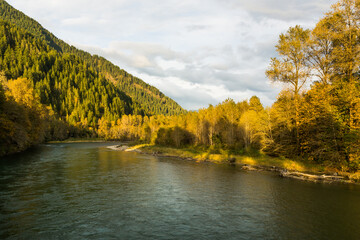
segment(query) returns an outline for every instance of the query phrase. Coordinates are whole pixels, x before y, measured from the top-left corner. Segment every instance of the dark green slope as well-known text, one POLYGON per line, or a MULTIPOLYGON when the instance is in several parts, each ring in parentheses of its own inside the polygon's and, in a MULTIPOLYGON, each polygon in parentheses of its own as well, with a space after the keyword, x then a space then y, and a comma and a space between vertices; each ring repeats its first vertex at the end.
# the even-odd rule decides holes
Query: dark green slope
POLYGON ((144 109, 147 114, 159 114, 170 115, 179 114, 185 112, 177 103, 165 95, 156 88, 135 77, 106 60, 105 58, 93 55, 69 45, 56 37, 51 33, 45 29, 37 22, 11 6, 6 1, 0 0, 0 18, 28 31, 36 37, 44 41, 52 48, 59 52, 73 54, 90 66, 97 72, 122 91, 128 95, 144 109))
POLYGON ((40 97, 41 103, 51 106, 57 116, 73 125, 81 125, 85 127, 96 127, 98 119, 104 117, 111 121, 115 120, 125 114, 143 114, 143 109, 126 94, 108 82, 105 78, 79 57, 75 55, 66 53, 61 53, 49 47, 46 42, 35 37, 23 29, 21 29, 0 19, 0 71, 4 72, 8 79, 16 79, 22 77, 32 80, 34 88, 40 97))

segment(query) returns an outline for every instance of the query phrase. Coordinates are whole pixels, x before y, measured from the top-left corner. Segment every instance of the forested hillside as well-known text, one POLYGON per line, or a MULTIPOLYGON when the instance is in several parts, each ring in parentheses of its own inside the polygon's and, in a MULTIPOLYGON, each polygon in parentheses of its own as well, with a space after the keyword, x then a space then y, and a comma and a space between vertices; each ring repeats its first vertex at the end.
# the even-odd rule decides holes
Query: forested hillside
POLYGON ((36 38, 26 31, 4 21, 0 19, 0 86, 1 90, 0 107, 0 126, 1 144, 0 155, 25 149, 33 144, 48 140, 58 140, 70 137, 87 137, 96 136, 99 118, 113 121, 125 114, 139 114, 144 115, 145 111, 127 95, 111 84, 91 67, 78 57, 72 54, 58 52, 50 48, 45 41, 36 38))
POLYGON ((47 140, 61 140, 70 137, 97 137, 99 125, 105 122, 110 124, 125 115, 131 115, 150 116, 154 114, 162 114, 167 115, 183 113, 184 111, 177 103, 164 95, 157 89, 132 76, 100 56, 93 56, 86 52, 77 49, 56 38, 53 34, 42 28, 39 23, 13 8, 7 2, 0 0, 0 7, 0 135, 0 155, 23 150, 32 145, 47 140))
POLYGON ((131 114, 133 113, 142 114, 143 110, 135 103, 133 103, 131 98, 110 83, 100 74, 78 57, 69 53, 62 54, 52 49, 42 40, 35 37, 24 30, 0 20, 0 66, 7 79, 27 78, 31 80, 36 94, 40 97, 41 104, 49 105, 59 117, 73 125, 80 124, 89 127, 95 127, 98 119, 103 116, 110 120, 114 120, 125 114, 131 114))
POLYGON ((75 55, 77 59, 90 67, 98 74, 106 78, 110 83, 115 85, 119 90, 131 97, 133 101, 138 103, 146 112, 146 114, 159 114, 170 115, 182 113, 185 111, 177 103, 162 93, 157 88, 153 87, 116 66, 104 58, 95 55, 93 56, 85 51, 79 50, 74 47, 69 45, 56 37, 37 22, 11 6, 6 1, 0 0, 0 18, 13 24, 27 31, 37 38, 43 40, 50 48, 62 53, 67 53, 75 55))

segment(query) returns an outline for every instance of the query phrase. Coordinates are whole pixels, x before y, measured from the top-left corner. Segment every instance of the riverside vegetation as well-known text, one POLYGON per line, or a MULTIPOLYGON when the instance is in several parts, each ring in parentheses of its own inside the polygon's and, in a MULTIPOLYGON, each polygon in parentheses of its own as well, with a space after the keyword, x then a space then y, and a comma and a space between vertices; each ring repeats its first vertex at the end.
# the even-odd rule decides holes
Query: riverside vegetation
POLYGON ((267 108, 263 107, 257 96, 237 103, 229 99, 217 105, 195 111, 187 112, 156 89, 131 76, 100 57, 91 55, 69 46, 44 29, 37 23, 11 7, 4 1, 0 1, 2 11, 0 51, 1 84, 0 109, 1 152, 8 153, 23 149, 40 141, 73 137, 100 137, 105 139, 134 140, 162 147, 168 151, 196 152, 218 157, 219 161, 241 156, 252 156, 251 164, 273 165, 291 169, 307 171, 341 172, 356 180, 360 178, 360 91, 359 87, 360 47, 360 0, 340 0, 316 25, 314 29, 304 29, 300 26, 290 27, 288 31, 280 35, 276 49, 280 57, 271 59, 266 75, 271 81, 284 83, 284 88, 273 105, 267 108))

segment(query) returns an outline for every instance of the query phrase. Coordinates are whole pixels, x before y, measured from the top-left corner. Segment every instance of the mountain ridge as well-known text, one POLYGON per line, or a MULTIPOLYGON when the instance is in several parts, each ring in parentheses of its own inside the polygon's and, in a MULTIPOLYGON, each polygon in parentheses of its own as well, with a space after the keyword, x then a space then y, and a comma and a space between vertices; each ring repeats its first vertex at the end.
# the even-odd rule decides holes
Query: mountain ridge
POLYGON ((110 83, 115 85, 119 90, 127 94, 136 102, 140 104, 147 114, 152 115, 158 114, 169 115, 176 115, 186 112, 180 105, 156 88, 146 83, 142 80, 134 76, 102 57, 97 55, 92 55, 86 51, 80 50, 75 47, 70 45, 58 38, 48 30, 44 28, 37 21, 14 8, 4 0, 0 0, 0 18, 17 26, 27 31, 35 36, 35 37, 44 41, 52 48, 58 52, 74 54, 92 67, 96 71, 104 76, 110 83))

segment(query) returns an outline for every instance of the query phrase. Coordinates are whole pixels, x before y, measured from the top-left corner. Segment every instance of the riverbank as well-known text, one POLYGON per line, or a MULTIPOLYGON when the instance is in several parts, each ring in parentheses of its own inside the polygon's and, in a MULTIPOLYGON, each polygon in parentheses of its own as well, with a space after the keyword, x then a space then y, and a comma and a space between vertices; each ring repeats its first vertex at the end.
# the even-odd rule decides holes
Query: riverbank
POLYGON ((45 143, 72 143, 89 142, 106 142, 108 141, 102 138, 68 138, 70 139, 63 140, 49 141, 45 143))
POLYGON ((337 171, 334 169, 327 168, 313 163, 301 162, 279 157, 272 157, 258 153, 239 155, 231 154, 225 150, 221 150, 217 153, 212 153, 199 148, 175 148, 145 144, 132 146, 122 145, 112 147, 112 149, 116 150, 138 152, 138 153, 154 155, 162 157, 174 157, 185 160, 190 160, 200 162, 225 163, 239 166, 243 169, 249 171, 268 171, 277 172, 282 177, 298 179, 307 181, 332 183, 336 182, 341 183, 360 183, 360 173, 350 173, 337 171))

